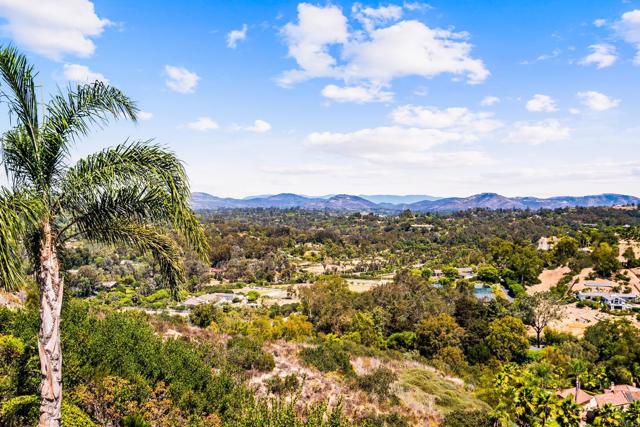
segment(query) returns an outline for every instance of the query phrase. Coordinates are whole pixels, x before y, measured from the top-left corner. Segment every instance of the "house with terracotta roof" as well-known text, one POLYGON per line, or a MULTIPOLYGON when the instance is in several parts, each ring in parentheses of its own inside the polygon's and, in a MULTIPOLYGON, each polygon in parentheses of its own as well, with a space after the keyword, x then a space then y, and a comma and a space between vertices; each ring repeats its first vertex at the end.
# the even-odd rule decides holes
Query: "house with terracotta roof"
POLYGON ((589 404, 589 410, 599 409, 608 404, 610 404, 616 407, 625 408, 633 402, 640 399, 640 388, 630 385, 613 385, 608 389, 607 389, 601 394, 593 396, 592 400, 589 404))
POLYGON ((556 395, 564 399, 571 397, 578 405, 586 407, 592 400, 593 396, 587 393, 580 389, 572 388, 562 389, 556 391, 556 395))

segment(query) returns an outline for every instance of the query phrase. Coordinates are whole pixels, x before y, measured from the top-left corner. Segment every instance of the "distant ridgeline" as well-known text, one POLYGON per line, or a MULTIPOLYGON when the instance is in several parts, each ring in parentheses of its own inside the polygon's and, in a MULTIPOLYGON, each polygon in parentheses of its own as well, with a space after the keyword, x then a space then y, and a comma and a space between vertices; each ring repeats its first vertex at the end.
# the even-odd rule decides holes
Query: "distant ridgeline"
POLYGON ((463 198, 453 197, 440 199, 428 196, 357 196, 344 194, 322 197, 310 197, 287 193, 241 199, 216 197, 206 193, 193 192, 191 201, 192 207, 197 210, 236 209, 245 208, 297 208, 323 210, 362 211, 400 211, 408 209, 420 212, 449 212, 480 208, 491 209, 552 209, 570 207, 608 207, 640 204, 640 198, 632 196, 616 194, 605 194, 576 197, 564 196, 547 198, 525 197, 507 197, 492 193, 484 193, 463 198))

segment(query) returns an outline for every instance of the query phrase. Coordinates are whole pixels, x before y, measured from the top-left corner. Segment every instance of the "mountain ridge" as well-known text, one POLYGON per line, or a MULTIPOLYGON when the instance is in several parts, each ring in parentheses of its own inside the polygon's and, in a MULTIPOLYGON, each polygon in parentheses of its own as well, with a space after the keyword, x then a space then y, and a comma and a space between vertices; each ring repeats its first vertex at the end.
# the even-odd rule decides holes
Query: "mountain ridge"
MULTIPOLYGON (((481 208, 494 210, 501 209, 514 209, 518 210, 531 209, 552 209, 568 207, 609 207, 619 205, 640 204, 640 198, 629 195, 610 193, 582 196, 558 196, 547 198, 541 198, 528 196, 518 197, 508 197, 495 193, 481 193, 466 197, 433 198, 407 203, 393 203, 385 202, 377 203, 362 196, 339 194, 328 197, 316 197, 304 196, 292 193, 283 193, 261 197, 259 196, 240 199, 219 197, 201 192, 193 192, 191 200, 191 204, 194 209, 199 210, 233 209, 246 208, 297 208, 321 210, 362 211, 401 211, 407 209, 419 212, 450 212, 481 208)), ((400 198, 416 196, 396 196, 400 198)), ((380 196, 388 199, 393 196, 380 196)))

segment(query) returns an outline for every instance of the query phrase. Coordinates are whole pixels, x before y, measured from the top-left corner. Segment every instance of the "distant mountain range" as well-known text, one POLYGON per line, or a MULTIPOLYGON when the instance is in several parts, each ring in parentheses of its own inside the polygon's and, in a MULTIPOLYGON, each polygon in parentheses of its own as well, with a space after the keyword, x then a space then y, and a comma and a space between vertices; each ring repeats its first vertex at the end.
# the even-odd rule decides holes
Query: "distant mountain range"
POLYGON ((601 207, 632 204, 640 204, 640 198, 632 196, 616 194, 605 194, 576 197, 564 196, 547 198, 525 197, 507 197, 492 193, 484 193, 466 197, 437 198, 429 196, 410 195, 406 196, 381 195, 359 196, 342 194, 329 196, 311 197, 288 193, 250 197, 242 199, 216 197, 206 193, 193 192, 191 201, 192 207, 197 210, 233 209, 238 208, 298 208, 322 210, 361 211, 399 211, 407 209, 419 212, 451 212, 479 208, 494 209, 551 209, 569 207, 601 207))

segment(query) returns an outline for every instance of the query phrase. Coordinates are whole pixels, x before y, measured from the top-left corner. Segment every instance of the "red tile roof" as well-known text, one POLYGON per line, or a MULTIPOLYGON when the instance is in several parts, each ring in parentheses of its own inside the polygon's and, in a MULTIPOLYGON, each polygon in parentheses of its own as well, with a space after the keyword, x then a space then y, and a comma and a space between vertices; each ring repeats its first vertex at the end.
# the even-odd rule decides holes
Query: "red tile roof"
POLYGON ((575 400, 577 404, 582 405, 587 403, 594 397, 579 389, 577 396, 577 400, 576 397, 575 388, 569 388, 567 389, 558 390, 556 393, 559 397, 565 398, 570 397, 575 400))

